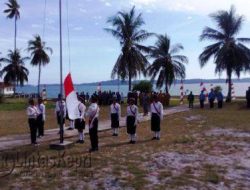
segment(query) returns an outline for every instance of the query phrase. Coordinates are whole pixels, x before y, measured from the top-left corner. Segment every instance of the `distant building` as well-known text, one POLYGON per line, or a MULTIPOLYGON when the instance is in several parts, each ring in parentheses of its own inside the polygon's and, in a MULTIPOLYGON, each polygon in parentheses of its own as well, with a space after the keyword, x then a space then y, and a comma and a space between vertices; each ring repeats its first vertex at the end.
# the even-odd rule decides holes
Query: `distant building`
POLYGON ((14 94, 14 89, 12 85, 10 84, 5 84, 2 82, 0 82, 0 94, 3 94, 5 96, 10 96, 14 94))

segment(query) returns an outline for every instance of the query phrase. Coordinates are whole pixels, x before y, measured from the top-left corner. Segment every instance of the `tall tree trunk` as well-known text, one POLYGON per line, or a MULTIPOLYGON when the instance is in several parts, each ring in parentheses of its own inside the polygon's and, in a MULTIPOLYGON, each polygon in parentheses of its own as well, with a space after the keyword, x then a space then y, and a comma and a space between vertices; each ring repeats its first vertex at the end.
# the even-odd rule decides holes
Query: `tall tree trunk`
MULTIPOLYGON (((169 88, 168 88, 168 78, 166 77, 166 79, 165 79, 165 90, 167 95, 169 91, 169 88)), ((166 75, 167 76, 167 75, 166 75)))
POLYGON ((16 44, 17 30, 17 17, 15 15, 15 28, 14 41, 14 52, 16 49, 16 44))
POLYGON ((129 70, 129 91, 131 91, 132 87, 132 81, 131 72, 129 70))
POLYGON ((226 100, 226 102, 231 102, 232 98, 231 96, 232 90, 232 86, 231 85, 232 83, 231 74, 232 76, 231 72, 228 76, 228 94, 226 100))
POLYGON ((40 84, 41 70, 41 63, 39 63, 38 69, 39 67, 38 80, 38 90, 37 93, 39 99, 40 96, 40 84))

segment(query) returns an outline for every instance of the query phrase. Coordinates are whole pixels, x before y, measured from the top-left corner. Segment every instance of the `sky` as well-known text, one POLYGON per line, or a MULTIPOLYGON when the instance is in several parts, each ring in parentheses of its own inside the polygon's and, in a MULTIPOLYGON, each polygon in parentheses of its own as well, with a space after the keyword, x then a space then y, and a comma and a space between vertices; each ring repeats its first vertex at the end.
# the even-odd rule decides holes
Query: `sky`
MULTIPOLYGON (((214 74, 214 65, 212 59, 204 68, 200 69, 198 58, 204 47, 212 42, 199 42, 199 36, 205 26, 216 27, 209 17, 209 14, 219 10, 229 10, 231 4, 235 6, 238 14, 244 15, 245 18, 241 32, 239 34, 240 37, 250 37, 250 0, 211 0, 207 1, 199 0, 96 0, 62 0, 63 44, 63 73, 64 78, 68 72, 71 72, 74 83, 83 83, 110 80, 111 71, 121 50, 119 42, 103 29, 111 27, 107 22, 108 18, 115 15, 118 11, 123 10, 128 11, 135 5, 137 13, 142 13, 145 23, 141 28, 159 34, 167 34, 171 39, 171 44, 180 43, 184 46, 184 50, 180 53, 189 57, 189 62, 186 66, 186 79, 199 78, 205 79, 218 78, 225 78, 225 73, 220 76, 214 74)), ((52 48, 53 52, 50 63, 42 69, 41 81, 43 84, 60 83, 59 64, 59 19, 58 0, 46 0, 46 10, 45 7, 45 0, 18 0, 21 7, 20 10, 21 17, 18 21, 17 30, 17 46, 21 51, 23 56, 30 56, 26 49, 29 40, 31 40, 35 34, 41 35, 46 42, 46 45, 52 48)), ((14 20, 7 19, 3 12, 7 0, 0 0, 0 56, 5 56, 9 49, 13 49, 14 45, 14 20)), ((28 84, 37 84, 38 68, 30 65, 28 60, 25 65, 30 71, 28 84)), ((145 45, 153 45, 156 40, 155 36, 142 43, 145 45)), ((250 77, 249 73, 243 74, 242 77, 250 77)), ((143 79, 142 76, 137 79, 143 79)))

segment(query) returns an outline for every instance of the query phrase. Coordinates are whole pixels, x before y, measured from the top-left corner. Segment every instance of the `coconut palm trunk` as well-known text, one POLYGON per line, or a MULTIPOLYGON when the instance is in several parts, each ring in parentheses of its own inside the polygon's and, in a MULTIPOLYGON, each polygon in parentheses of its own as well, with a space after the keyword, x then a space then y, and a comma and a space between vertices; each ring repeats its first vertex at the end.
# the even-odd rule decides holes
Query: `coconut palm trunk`
POLYGON ((17 31, 17 18, 15 15, 15 27, 14 31, 15 29, 14 40, 14 52, 16 49, 16 45, 17 31))
POLYGON ((132 81, 131 72, 129 72, 129 91, 131 91, 132 87, 132 81))
POLYGON ((232 98, 231 96, 232 92, 232 84, 231 86, 232 83, 231 74, 229 74, 228 79, 228 96, 227 94, 226 102, 231 102, 232 98))
POLYGON ((38 77, 38 86, 37 93, 39 99, 40 96, 40 85, 41 71, 41 63, 39 63, 38 70, 39 68, 38 77))

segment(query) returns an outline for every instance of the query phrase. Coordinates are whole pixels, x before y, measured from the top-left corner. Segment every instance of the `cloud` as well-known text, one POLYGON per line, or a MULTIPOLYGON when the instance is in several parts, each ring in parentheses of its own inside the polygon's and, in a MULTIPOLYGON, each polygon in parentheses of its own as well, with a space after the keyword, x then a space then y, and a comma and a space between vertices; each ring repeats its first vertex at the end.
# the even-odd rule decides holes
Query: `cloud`
POLYGON ((229 9, 231 5, 235 5, 236 9, 237 9, 237 13, 245 15, 249 20, 250 18, 250 13, 249 9, 250 5, 250 1, 248 0, 210 0, 206 3, 202 3, 201 0, 170 0, 130 0, 130 4, 132 4, 138 6, 138 7, 151 8, 164 11, 164 10, 171 11, 186 12, 194 14, 203 15, 207 15, 218 10, 227 10, 229 9))

